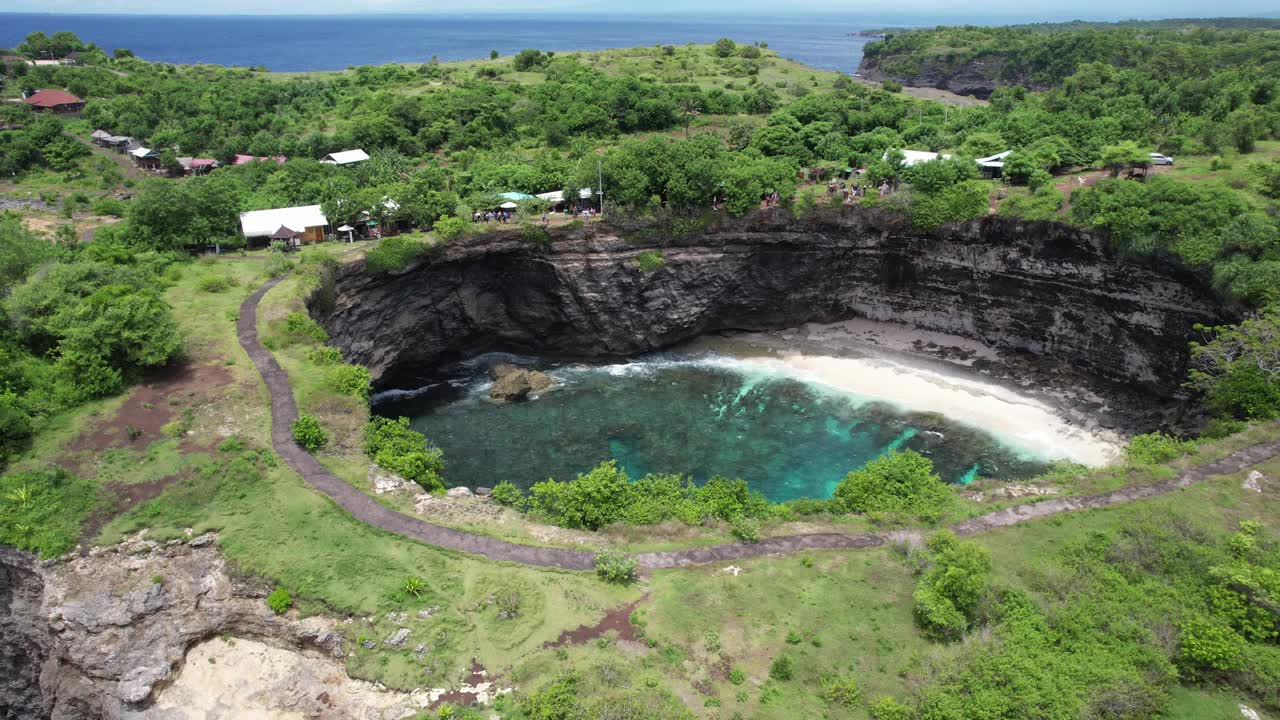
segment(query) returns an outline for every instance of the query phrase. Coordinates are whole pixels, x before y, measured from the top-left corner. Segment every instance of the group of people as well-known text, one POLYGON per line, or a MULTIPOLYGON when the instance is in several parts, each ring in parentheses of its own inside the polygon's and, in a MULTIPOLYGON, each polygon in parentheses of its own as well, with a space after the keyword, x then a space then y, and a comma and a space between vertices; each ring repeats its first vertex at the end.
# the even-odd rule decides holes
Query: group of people
MULTIPOLYGON (((828 182, 828 195, 841 194, 845 204, 850 205, 856 202, 857 198, 865 196, 869 188, 863 187, 860 181, 847 182, 843 180, 837 181, 828 182)), ((876 190, 880 198, 886 196, 892 192, 892 188, 886 179, 876 190)))
POLYGON ((492 222, 507 223, 511 221, 513 215, 510 211, 504 210, 497 210, 493 211, 485 211, 483 212, 477 211, 473 213, 473 222, 492 222))

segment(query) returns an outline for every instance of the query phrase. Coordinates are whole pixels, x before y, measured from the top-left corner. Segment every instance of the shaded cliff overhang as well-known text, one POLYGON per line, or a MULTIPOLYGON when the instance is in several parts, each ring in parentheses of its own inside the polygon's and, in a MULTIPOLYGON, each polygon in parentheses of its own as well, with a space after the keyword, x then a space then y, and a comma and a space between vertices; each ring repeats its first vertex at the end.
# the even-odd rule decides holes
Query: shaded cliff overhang
POLYGON ((1106 237, 1056 223, 1028 222, 993 217, 922 234, 894 214, 854 208, 821 210, 798 220, 782 209, 739 218, 714 217, 676 222, 593 224, 581 229, 554 231, 549 247, 530 246, 513 231, 487 232, 444 247, 397 273, 370 274, 361 261, 338 268, 330 284, 331 302, 319 318, 348 360, 368 366, 378 389, 409 385, 435 367, 486 352, 502 351, 581 359, 620 357, 660 349, 705 333, 726 330, 767 330, 862 317, 968 337, 998 349, 1030 353, 1106 381, 1128 384, 1162 396, 1175 393, 1184 379, 1192 325, 1230 322, 1236 314, 1213 293, 1206 277, 1166 257, 1135 259, 1114 255, 1106 237), (638 253, 657 250, 664 255, 661 268, 645 272, 636 260, 638 253))

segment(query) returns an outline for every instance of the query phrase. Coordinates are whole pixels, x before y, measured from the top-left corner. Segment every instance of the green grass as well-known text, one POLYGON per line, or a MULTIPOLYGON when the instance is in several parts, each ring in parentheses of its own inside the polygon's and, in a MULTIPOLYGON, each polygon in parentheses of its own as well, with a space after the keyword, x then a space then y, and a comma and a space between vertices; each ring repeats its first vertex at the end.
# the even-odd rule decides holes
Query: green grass
MULTIPOLYGON (((886 548, 860 553, 817 553, 781 558, 767 558, 735 563, 742 570, 735 576, 721 564, 689 570, 660 572, 653 577, 654 601, 645 608, 646 635, 662 645, 673 643, 685 649, 699 667, 708 667, 724 656, 747 674, 748 700, 738 701, 738 688, 722 677, 712 681, 727 715, 736 711, 757 718, 821 717, 829 710, 816 694, 820 676, 848 672, 856 675, 865 693, 877 694, 901 692, 900 674, 908 671, 931 646, 916 633, 912 624, 910 598, 915 578, 886 548), (772 659, 785 652, 795 661, 795 680, 776 684, 780 697, 762 704, 758 687, 767 680, 772 659), (709 653, 707 638, 714 632, 722 650, 709 653)), ((863 717, 857 714, 832 709, 830 717, 863 717)))
MULTIPOLYGON (((1164 720, 1239 720, 1244 717, 1239 708, 1242 704, 1257 710, 1255 704, 1228 691, 1180 687, 1171 692, 1168 711, 1162 716, 1164 720)), ((1265 720, 1270 716, 1264 713, 1260 716, 1265 720)))

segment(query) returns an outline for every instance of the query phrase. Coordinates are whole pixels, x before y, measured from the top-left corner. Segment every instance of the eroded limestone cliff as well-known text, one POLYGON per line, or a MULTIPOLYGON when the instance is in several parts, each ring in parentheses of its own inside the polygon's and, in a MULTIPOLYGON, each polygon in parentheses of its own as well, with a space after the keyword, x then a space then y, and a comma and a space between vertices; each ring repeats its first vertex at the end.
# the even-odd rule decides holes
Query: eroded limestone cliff
POLYGON ((988 99, 996 88, 1004 86, 1020 86, 1036 91, 1048 90, 1048 85, 1037 80, 1032 73, 1021 65, 1009 63, 1007 57, 995 54, 964 62, 956 62, 945 56, 927 57, 920 59, 891 56, 864 56, 857 71, 858 77, 877 82, 891 80, 910 87, 929 87, 948 91, 956 94, 988 99))
POLYGON ((1061 225, 988 218, 925 235, 889 214, 854 209, 822 211, 799 221, 783 210, 719 221, 677 236, 660 228, 623 228, 606 225, 556 233, 549 247, 531 247, 514 232, 491 232, 448 246, 396 273, 370 274, 361 262, 338 269, 325 291, 313 297, 312 308, 349 360, 369 366, 378 388, 409 384, 436 366, 491 350, 574 358, 617 357, 658 349, 705 333, 730 329, 765 330, 860 317, 906 324, 974 339, 995 348, 1025 352, 1114 383, 1128 384, 1159 395, 1174 394, 1185 376, 1187 342, 1195 323, 1221 323, 1232 316, 1201 276, 1165 259, 1132 260, 1114 256, 1106 238, 1061 225), (662 253, 662 267, 646 272, 635 259, 644 250, 662 253))
MULTIPOLYGON (((341 653, 342 639, 330 621, 316 617, 301 620, 273 615, 262 598, 269 589, 234 577, 212 545, 212 535, 162 544, 139 538, 117 547, 94 550, 89 556, 45 563, 0 544, 0 718, 7 720, 85 720, 125 718, 183 718, 200 716, 158 712, 151 708, 157 693, 177 676, 189 648, 202 641, 223 635, 260 640, 277 647, 329 656, 341 653)), ((323 717, 327 709, 320 688, 305 697, 293 697, 294 710, 307 717, 323 717)))

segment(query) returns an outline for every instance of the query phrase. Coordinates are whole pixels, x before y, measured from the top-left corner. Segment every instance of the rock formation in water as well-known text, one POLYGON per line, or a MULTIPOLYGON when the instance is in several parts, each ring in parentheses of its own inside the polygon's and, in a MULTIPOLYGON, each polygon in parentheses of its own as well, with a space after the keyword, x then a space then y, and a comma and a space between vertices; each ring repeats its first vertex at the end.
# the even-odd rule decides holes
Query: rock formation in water
MULTIPOLYGON (((64 562, 40 562, 29 555, 0 544, 0 718, 71 720, 156 717, 148 709, 157 691, 174 679, 190 646, 219 635, 256 639, 284 649, 313 651, 326 656, 341 655, 341 637, 321 618, 294 620, 272 614, 263 599, 270 588, 233 578, 212 544, 213 536, 203 536, 184 542, 157 543, 141 539, 64 562)), ((299 709, 316 704, 316 697, 294 698, 299 709)))
POLYGON ((489 393, 492 399, 513 402, 527 399, 530 394, 545 391, 554 383, 548 374, 535 370, 529 370, 505 363, 497 363, 489 368, 494 381, 489 393))
POLYGON ((802 220, 778 210, 739 219, 721 219, 677 234, 658 226, 622 228, 605 224, 556 233, 549 248, 529 246, 514 232, 490 232, 452 244, 394 274, 370 274, 360 262, 339 268, 311 306, 347 359, 368 366, 379 389, 409 383, 438 366, 492 350, 581 359, 619 357, 662 348, 706 333, 725 330, 767 330, 860 317, 895 322, 974 339, 994 348, 1028 353, 1105 380, 1168 396, 1176 392, 1185 376, 1188 342, 1194 323, 1220 323, 1233 318, 1203 277, 1166 258, 1128 259, 1115 256, 1106 237, 1054 223, 1031 223, 993 217, 929 233, 913 231, 908 222, 888 213, 852 209, 820 211, 802 220), (662 267, 646 272, 635 261, 638 252, 661 251, 662 267))

